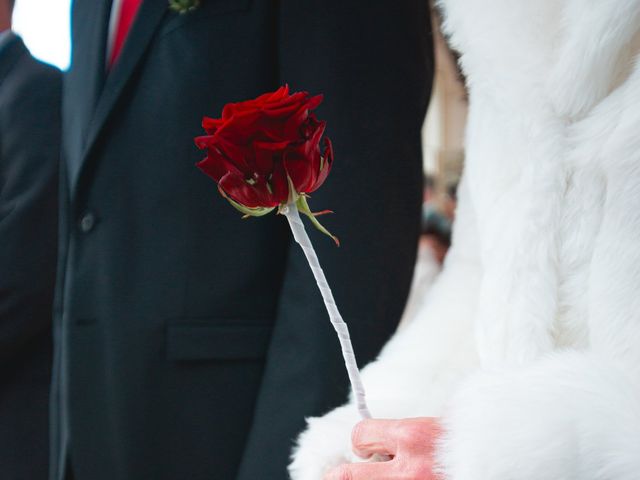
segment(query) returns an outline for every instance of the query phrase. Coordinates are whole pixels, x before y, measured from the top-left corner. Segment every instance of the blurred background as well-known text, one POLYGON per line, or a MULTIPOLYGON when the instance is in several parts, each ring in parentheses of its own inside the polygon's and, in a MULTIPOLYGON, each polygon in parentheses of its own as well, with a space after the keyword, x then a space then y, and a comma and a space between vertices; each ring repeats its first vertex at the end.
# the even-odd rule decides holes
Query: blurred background
POLYGON ((23 39, 33 56, 47 63, 54 65, 63 70, 68 68, 70 60, 70 8, 71 0, 17 0, 13 17, 14 29, 23 39))
POLYGON ((462 170, 464 158, 464 129, 467 117, 467 95, 462 76, 457 67, 457 59, 452 51, 448 47, 440 29, 440 19, 438 12, 434 10, 432 15, 434 31, 436 67, 433 92, 423 130, 424 172, 434 179, 437 193, 442 195, 450 185, 457 183, 462 170))

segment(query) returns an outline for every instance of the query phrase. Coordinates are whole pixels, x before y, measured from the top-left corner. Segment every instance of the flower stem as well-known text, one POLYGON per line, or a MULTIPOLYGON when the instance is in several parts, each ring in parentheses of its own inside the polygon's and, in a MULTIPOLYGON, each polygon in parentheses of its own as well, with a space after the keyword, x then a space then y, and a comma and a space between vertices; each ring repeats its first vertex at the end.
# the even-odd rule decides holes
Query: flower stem
POLYGON ((366 403, 364 386, 361 379, 347 325, 344 321, 338 309, 312 244, 307 234, 299 214, 296 203, 289 203, 286 207, 280 208, 280 213, 286 216, 295 240, 301 247, 310 266, 322 296, 332 324, 338 336, 345 364, 359 413, 363 419, 372 418, 366 403))

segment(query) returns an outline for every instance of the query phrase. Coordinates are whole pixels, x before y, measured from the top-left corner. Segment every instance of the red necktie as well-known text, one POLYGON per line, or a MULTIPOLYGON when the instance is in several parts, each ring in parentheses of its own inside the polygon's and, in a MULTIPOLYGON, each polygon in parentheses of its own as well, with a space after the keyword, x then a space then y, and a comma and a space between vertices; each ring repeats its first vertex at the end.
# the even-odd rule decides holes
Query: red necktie
POLYGON ((121 52, 128 34, 141 4, 143 0, 122 0, 121 6, 112 48, 109 63, 110 68, 115 64, 121 52))

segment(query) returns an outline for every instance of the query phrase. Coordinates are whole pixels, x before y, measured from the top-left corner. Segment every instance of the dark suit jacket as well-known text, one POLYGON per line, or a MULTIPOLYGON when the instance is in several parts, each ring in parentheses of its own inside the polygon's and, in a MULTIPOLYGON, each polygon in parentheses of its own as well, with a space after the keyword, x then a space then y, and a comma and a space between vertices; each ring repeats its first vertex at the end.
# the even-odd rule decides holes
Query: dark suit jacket
POLYGON ((427 2, 423 0, 387 1, 306 0, 204 0, 196 11, 182 15, 168 11, 166 0, 145 0, 115 68, 105 77, 105 42, 110 2, 76 0, 73 12, 73 60, 64 88, 65 196, 55 328, 57 355, 54 399, 53 480, 60 479, 69 457, 78 480, 251 480, 285 480, 289 451, 307 416, 320 414, 346 400, 348 385, 338 344, 310 271, 282 216, 245 220, 219 196, 214 184, 193 165, 204 155, 192 145, 203 115, 217 116, 226 102, 251 98, 288 82, 293 89, 326 94, 317 116, 327 120, 337 156, 332 174, 322 189, 313 195, 312 207, 337 211, 325 224, 343 241, 340 249, 317 231, 311 234, 362 363, 372 360, 394 329, 403 309, 412 275, 419 226, 421 195, 420 131, 430 93, 433 66, 427 2))
POLYGON ((14 37, 0 52, 0 475, 4 480, 45 479, 47 475, 48 445, 48 397, 51 369, 51 312, 55 273, 57 215, 57 178, 59 155, 61 73, 33 59, 20 38, 14 37))

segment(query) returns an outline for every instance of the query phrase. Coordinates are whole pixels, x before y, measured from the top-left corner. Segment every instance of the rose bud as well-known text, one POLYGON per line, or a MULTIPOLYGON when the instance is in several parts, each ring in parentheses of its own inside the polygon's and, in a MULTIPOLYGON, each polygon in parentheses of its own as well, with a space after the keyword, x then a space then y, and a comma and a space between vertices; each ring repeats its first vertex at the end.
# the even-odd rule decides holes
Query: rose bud
POLYGON ((322 101, 322 95, 311 96, 308 92, 289 93, 289 88, 285 85, 274 92, 263 94, 255 99, 224 105, 221 118, 216 119, 204 117, 202 125, 207 134, 196 138, 195 142, 199 149, 207 150, 207 156, 196 165, 217 183, 220 193, 238 210, 246 216, 261 216, 289 204, 295 204, 299 211, 307 215, 318 229, 335 239, 314 217, 324 212, 314 214, 310 210, 306 199, 307 195, 320 187, 328 176, 333 162, 333 152, 331 142, 326 136, 321 144, 327 122, 318 120, 312 112, 322 101))

